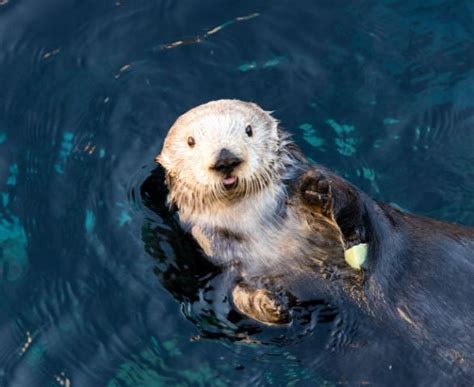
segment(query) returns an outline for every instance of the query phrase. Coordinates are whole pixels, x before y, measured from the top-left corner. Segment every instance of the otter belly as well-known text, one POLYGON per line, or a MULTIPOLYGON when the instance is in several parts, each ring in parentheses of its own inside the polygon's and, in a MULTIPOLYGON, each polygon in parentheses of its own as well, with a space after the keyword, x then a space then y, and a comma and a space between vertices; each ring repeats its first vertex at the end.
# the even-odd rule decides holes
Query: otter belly
POLYGON ((278 277, 281 283, 297 281, 311 273, 310 277, 314 278, 314 274, 328 268, 328 262, 337 262, 344 266, 344 252, 338 228, 327 220, 308 213, 298 206, 290 205, 279 209, 279 218, 272 217, 270 221, 262 221, 256 216, 252 223, 245 219, 249 230, 243 230, 238 220, 235 228, 229 226, 213 228, 204 226, 193 226, 192 234, 210 260, 217 265, 239 265, 243 276, 247 278, 263 276, 267 278, 278 277))

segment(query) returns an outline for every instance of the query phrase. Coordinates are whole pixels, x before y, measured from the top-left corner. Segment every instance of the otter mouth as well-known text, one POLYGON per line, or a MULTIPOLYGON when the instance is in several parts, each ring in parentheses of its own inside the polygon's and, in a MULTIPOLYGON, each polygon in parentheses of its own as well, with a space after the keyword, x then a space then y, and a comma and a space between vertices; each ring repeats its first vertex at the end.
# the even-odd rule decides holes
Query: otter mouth
POLYGON ((236 176, 228 175, 223 180, 223 184, 225 189, 229 190, 234 188, 236 187, 238 183, 238 179, 236 176))

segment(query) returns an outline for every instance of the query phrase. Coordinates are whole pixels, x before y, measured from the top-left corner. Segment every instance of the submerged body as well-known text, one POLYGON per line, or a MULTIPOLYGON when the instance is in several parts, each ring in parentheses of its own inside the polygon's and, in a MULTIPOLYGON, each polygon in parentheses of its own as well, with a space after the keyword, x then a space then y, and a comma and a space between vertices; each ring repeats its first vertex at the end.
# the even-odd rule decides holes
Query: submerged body
POLYGON ((165 167, 170 192, 169 201, 177 206, 182 224, 187 227, 212 262, 238 273, 238 281, 228 285, 235 305, 240 312, 266 324, 285 324, 291 321, 291 307, 295 300, 310 300, 316 291, 348 299, 391 331, 413 340, 445 365, 451 366, 461 374, 472 375, 474 367, 474 334, 472 324, 474 317, 471 299, 474 295, 474 230, 403 213, 385 204, 377 203, 347 182, 322 167, 310 165, 270 114, 253 104, 232 100, 221 100, 200 106, 181 116, 171 128, 158 161, 165 167), (368 247, 361 267, 351 267, 344 258, 344 251, 361 244, 368 247))

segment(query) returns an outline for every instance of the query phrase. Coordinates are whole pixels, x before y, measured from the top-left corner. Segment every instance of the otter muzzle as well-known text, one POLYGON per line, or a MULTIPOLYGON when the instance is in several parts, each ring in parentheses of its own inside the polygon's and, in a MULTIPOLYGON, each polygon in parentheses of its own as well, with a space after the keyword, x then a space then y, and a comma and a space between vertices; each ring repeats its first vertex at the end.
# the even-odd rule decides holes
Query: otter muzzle
POLYGON ((218 156, 216 161, 212 167, 211 165, 211 169, 225 174, 229 174, 237 167, 242 163, 242 160, 226 148, 222 148, 218 156))

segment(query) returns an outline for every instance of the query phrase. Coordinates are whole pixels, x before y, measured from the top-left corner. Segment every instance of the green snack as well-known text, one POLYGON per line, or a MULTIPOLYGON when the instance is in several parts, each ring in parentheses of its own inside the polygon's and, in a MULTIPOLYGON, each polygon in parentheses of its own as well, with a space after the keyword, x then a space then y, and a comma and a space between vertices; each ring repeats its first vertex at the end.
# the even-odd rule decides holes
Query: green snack
POLYGON ((361 243, 350 248, 344 252, 344 256, 347 263, 353 268, 360 271, 362 265, 366 261, 367 257, 368 249, 368 243, 361 243))

